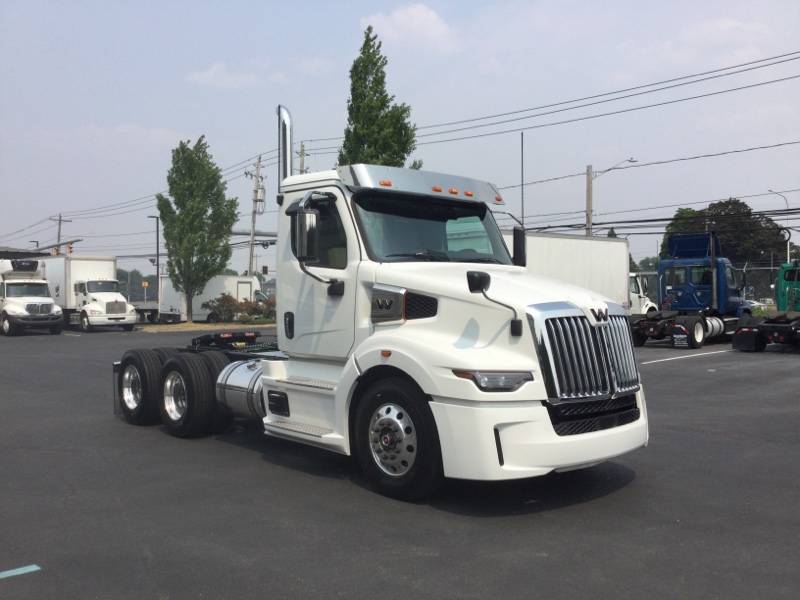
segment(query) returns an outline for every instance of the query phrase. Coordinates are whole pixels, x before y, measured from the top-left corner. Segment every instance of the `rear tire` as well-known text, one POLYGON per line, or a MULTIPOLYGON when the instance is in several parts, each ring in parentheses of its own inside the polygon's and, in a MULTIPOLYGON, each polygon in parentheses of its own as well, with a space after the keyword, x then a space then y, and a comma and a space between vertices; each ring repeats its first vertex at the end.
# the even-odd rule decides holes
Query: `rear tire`
POLYGON ((161 418, 169 433, 177 437, 195 437, 207 434, 210 428, 215 406, 214 385, 205 362, 200 356, 190 353, 180 353, 169 359, 165 364, 162 370, 163 391, 160 407, 161 418))
MULTIPOLYGON (((205 363, 215 388, 217 379, 222 371, 230 362, 227 356, 223 352, 211 350, 198 354, 205 363)), ((215 402, 214 411, 211 426, 211 433, 218 434, 224 432, 229 426, 233 419, 231 413, 223 406, 215 402)))
POLYGON ((354 432, 354 444, 355 454, 362 471, 376 491, 387 496, 404 500, 417 500, 433 494, 443 482, 443 471, 440 446, 435 421, 426 397, 416 385, 404 378, 391 377, 371 383, 364 392, 356 410, 354 432))
POLYGON ((127 422, 136 425, 146 425, 154 423, 158 420, 158 415, 161 385, 161 364, 157 354, 150 350, 139 349, 127 351, 122 357, 117 385, 117 389, 122 413, 127 422))
POLYGON ((647 340, 647 337, 643 332, 633 330, 632 333, 632 339, 634 347, 640 347, 644 346, 647 340))
POLYGON ((168 361, 171 358, 179 354, 180 349, 176 348, 166 347, 159 347, 152 350, 158 355, 161 365, 162 365, 168 361))
POLYGON ((688 329, 688 344, 690 348, 698 349, 703 347, 705 339, 705 327, 703 321, 700 319, 696 319, 689 322, 687 329, 688 329))

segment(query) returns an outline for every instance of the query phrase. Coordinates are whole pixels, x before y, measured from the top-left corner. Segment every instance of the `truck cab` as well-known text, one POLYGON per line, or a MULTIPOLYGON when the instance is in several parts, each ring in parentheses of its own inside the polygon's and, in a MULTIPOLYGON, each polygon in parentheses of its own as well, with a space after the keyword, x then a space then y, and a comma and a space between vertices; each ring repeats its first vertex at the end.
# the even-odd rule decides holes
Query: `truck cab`
POLYGON ((648 285, 647 278, 637 273, 629 273, 629 298, 630 310, 632 314, 648 314, 656 312, 658 309, 657 305, 648 297, 648 285))
POLYGON ((800 312, 800 261, 795 260, 794 262, 781 264, 776 280, 775 287, 776 304, 778 311, 800 312))
POLYGON ((94 327, 118 325, 127 330, 131 330, 136 322, 137 316, 134 305, 128 303, 126 299, 119 291, 119 282, 114 279, 90 279, 73 281, 73 289, 75 309, 74 313, 82 330, 89 331, 94 327))
POLYGON ((51 296, 48 283, 40 274, 38 260, 17 259, 15 260, 0 260, 0 331, 4 335, 11 336, 16 335, 27 329, 47 329, 53 334, 60 334, 62 329, 62 311, 51 296))

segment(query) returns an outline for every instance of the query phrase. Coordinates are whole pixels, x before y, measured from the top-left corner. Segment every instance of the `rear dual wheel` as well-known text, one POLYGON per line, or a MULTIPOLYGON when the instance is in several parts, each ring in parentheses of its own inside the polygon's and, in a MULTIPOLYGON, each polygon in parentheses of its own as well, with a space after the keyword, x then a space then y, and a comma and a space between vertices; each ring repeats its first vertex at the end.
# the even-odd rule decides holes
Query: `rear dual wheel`
POLYGON ((151 350, 128 350, 122 357, 117 385, 118 396, 120 400, 120 407, 123 416, 128 423, 139 425, 148 425, 158 421, 158 408, 160 399, 161 379, 161 361, 156 353, 151 350))

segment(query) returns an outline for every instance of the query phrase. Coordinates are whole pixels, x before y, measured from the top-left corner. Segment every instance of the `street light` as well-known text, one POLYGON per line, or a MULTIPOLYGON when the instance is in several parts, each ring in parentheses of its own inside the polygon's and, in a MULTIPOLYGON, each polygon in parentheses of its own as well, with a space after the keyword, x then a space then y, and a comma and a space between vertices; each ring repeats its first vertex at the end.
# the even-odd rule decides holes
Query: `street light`
MULTIPOLYGON (((787 263, 791 261, 791 249, 790 245, 791 231, 789 227, 790 221, 789 216, 787 213, 787 243, 787 263)), ((777 195, 783 198, 786 204, 787 211, 788 214, 789 205, 787 197, 783 194, 778 192, 771 189, 767 189, 771 193, 777 195)))
POLYGON ((617 163, 613 166, 596 173, 593 170, 592 165, 587 165, 586 172, 586 236, 592 236, 593 187, 593 180, 608 172, 615 169, 621 165, 627 163, 634 163, 638 162, 635 158, 631 157, 617 163))
POLYGON ((160 218, 159 216, 149 215, 148 218, 155 219, 156 223, 156 281, 157 291, 160 295, 160 243, 159 232, 160 218))

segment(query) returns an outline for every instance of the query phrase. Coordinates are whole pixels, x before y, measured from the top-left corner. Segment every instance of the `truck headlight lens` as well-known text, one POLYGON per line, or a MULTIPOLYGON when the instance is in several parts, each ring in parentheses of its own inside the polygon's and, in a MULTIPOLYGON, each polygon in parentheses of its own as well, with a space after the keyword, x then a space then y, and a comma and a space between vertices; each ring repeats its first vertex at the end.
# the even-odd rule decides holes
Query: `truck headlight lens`
POLYGON ((98 310, 91 309, 88 311, 91 316, 97 316, 102 315, 102 311, 98 310))
POLYGON ((62 310, 60 306, 54 304, 52 308, 52 313, 55 314, 61 314, 62 312, 62 310))
POLYGON ((533 374, 528 372, 475 371, 453 370, 454 375, 461 378, 472 380, 479 389, 488 392, 506 392, 515 391, 525 383, 529 381, 533 381, 533 374))
POLYGON ((11 315, 17 316, 28 315, 27 311, 22 308, 23 307, 12 305, 14 304, 10 304, 5 307, 6 312, 11 315))
POLYGON ((128 305, 128 313, 132 314, 136 312, 136 307, 133 305, 128 305))

